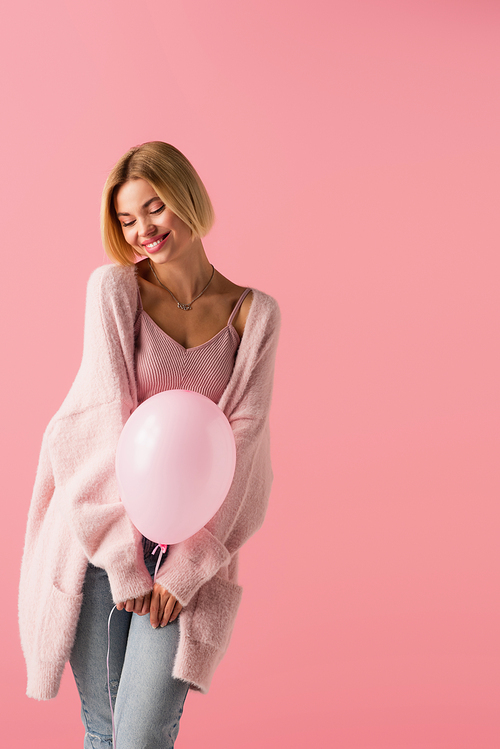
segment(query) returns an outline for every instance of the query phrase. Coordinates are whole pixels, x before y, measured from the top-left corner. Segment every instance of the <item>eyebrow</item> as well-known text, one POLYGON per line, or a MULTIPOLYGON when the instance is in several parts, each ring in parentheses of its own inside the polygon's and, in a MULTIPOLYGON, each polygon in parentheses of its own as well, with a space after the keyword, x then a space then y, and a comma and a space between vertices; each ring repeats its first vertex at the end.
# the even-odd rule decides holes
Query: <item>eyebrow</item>
MULTIPOLYGON (((159 196, 155 196, 143 204, 142 208, 147 208, 150 204, 156 200, 160 200, 161 202, 161 198, 159 196)), ((120 213, 116 213, 117 217, 122 216, 129 216, 132 214, 122 212, 118 212, 120 213)))

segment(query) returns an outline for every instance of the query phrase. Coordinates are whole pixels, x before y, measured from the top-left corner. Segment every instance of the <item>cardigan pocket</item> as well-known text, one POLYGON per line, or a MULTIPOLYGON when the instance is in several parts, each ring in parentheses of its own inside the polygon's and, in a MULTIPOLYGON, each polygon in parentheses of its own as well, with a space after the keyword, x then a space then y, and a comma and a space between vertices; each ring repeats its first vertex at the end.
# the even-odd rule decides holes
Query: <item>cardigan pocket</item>
POLYGON ((75 595, 66 594, 53 584, 50 594, 42 612, 42 618, 39 632, 38 653, 41 660, 45 662, 59 662, 68 660, 71 653, 83 598, 83 594, 75 595))
POLYGON ((218 649, 227 648, 242 595, 242 587, 216 575, 200 588, 188 630, 188 635, 195 639, 218 649))

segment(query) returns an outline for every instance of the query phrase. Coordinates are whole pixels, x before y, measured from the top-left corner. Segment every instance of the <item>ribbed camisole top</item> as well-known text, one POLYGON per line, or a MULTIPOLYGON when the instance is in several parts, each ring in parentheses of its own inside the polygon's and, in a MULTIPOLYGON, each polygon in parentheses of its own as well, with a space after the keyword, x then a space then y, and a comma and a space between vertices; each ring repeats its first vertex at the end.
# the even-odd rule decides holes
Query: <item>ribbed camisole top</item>
MULTIPOLYGON (((159 392, 174 389, 185 389, 200 393, 218 403, 230 379, 233 369, 240 338, 232 323, 243 301, 251 289, 247 288, 240 297, 231 314, 226 326, 208 341, 198 346, 187 349, 172 338, 155 323, 142 307, 142 301, 138 290, 138 312, 134 326, 135 340, 135 359, 138 405, 159 392)), ((143 536, 143 548, 145 557, 150 556, 157 544, 143 536)))
POLYGON ((230 379, 233 369, 240 338, 232 323, 250 289, 248 287, 241 295, 232 312, 226 326, 208 341, 197 346, 187 349, 172 338, 156 324, 143 308, 139 291, 138 295, 138 312, 135 324, 135 360, 138 395, 138 405, 150 397, 165 390, 178 389, 191 390, 202 394, 218 403, 230 379))

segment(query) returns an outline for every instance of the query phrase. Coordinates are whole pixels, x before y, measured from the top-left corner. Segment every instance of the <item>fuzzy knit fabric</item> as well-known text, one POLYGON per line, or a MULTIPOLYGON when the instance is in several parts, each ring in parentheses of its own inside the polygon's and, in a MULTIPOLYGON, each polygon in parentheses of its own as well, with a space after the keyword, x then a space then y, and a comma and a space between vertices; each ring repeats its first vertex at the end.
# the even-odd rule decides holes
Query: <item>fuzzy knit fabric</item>
MULTIPOLYGON (((115 451, 122 428, 138 402, 134 365, 134 324, 138 299, 135 268, 106 265, 94 271, 88 284, 82 364, 66 399, 45 430, 29 514, 20 580, 19 615, 21 642, 28 669, 27 695, 40 700, 56 697, 64 666, 71 653, 82 600, 82 587, 88 563, 106 569, 115 603, 146 594, 153 587, 143 559, 141 535, 131 523, 120 500, 115 472, 115 451)), ((236 468, 233 482, 221 509, 203 529, 184 542, 172 546, 156 579, 184 605, 180 617, 180 639, 173 675, 205 693, 228 645, 241 597, 241 589, 237 582, 238 549, 262 525, 272 484, 269 442, 269 413, 280 316, 275 299, 255 290, 232 375, 219 404, 232 426, 236 444, 236 468)))

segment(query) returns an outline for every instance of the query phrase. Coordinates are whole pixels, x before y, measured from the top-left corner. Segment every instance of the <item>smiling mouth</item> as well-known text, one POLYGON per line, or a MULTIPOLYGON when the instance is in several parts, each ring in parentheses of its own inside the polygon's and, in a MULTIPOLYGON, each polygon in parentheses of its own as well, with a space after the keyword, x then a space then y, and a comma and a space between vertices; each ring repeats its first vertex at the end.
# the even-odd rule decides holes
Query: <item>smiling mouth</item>
POLYGON ((170 232, 166 233, 168 234, 163 235, 151 242, 147 244, 143 242, 143 247, 148 250, 153 250, 159 246, 168 236, 170 232))

